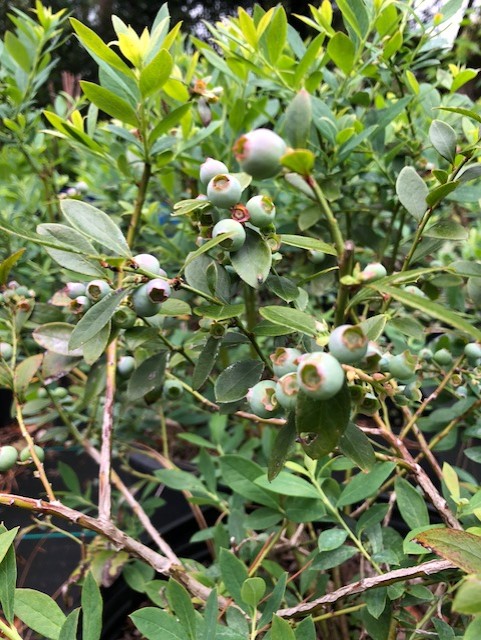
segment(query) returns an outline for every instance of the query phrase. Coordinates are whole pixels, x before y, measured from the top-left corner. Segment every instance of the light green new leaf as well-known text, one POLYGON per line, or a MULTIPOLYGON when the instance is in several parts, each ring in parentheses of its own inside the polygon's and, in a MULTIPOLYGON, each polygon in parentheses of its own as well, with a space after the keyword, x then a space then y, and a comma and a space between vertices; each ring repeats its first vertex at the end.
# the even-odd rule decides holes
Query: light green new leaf
POLYGON ((0 535, 0 563, 2 562, 11 546, 12 545, 19 528, 18 526, 13 529, 9 530, 4 530, 0 535))
POLYGON ((42 363, 43 358, 43 354, 36 354, 36 355, 28 357, 18 364, 15 370, 14 377, 14 388, 16 393, 21 395, 27 388, 42 363))
POLYGON ((305 236, 301 236, 285 234, 280 235, 282 244, 284 244, 308 250, 319 251, 331 255, 337 255, 335 248, 332 245, 317 239, 305 236))
POLYGON ((297 640, 293 630, 288 621, 275 615, 274 615, 272 619, 271 636, 271 640, 297 640))
POLYGON ((4 260, 0 264, 0 285, 6 284, 10 272, 13 267, 18 261, 22 256, 26 249, 22 248, 9 256, 4 260))
POLYGON ((338 68, 342 70, 345 75, 349 75, 352 71, 355 59, 355 46, 349 37, 344 32, 337 32, 329 42, 327 46, 327 53, 338 68))
POLYGON ((370 24, 369 17, 364 0, 336 0, 338 6, 342 14, 343 19, 346 24, 350 26, 361 39, 368 33, 370 24))
POLYGON ((131 257, 131 252, 126 240, 118 226, 112 220, 107 214, 89 204, 76 200, 71 200, 67 199, 62 201, 60 205, 64 216, 72 226, 90 238, 108 249, 115 254, 124 257, 131 257))
POLYGON ((253 607, 257 607, 264 595, 266 590, 266 583, 262 578, 258 577, 253 577, 247 579, 242 586, 241 591, 241 596, 244 602, 249 605, 253 607))
POLYGON ((456 241, 467 239, 469 234, 467 229, 459 223, 453 220, 441 220, 424 231, 424 235, 428 237, 439 238, 456 241))
POLYGON ((76 608, 68 615, 59 633, 58 640, 77 640, 77 632, 80 612, 80 608, 76 608))
POLYGON ((84 581, 81 596, 82 614, 82 640, 99 640, 102 632, 102 617, 103 603, 99 588, 90 570, 84 581))
POLYGON ((450 125, 440 120, 433 120, 429 130, 429 137, 433 146, 440 155, 451 163, 453 163, 456 153, 456 145, 457 141, 456 137, 456 133, 450 125))
POLYGON ((126 293, 125 289, 119 289, 110 293, 97 303, 90 307, 75 327, 69 342, 69 349, 74 350, 81 347, 103 329, 111 319, 115 311, 126 293))
POLYGON ((51 640, 58 640, 61 628, 65 622, 66 617, 57 604, 51 597, 41 592, 31 589, 15 589, 15 615, 25 624, 39 634, 51 640))
POLYGON ((161 49, 152 60, 151 62, 144 67, 141 72, 139 84, 142 95, 146 97, 157 91, 159 91, 170 76, 173 66, 173 60, 171 54, 165 49, 161 49))
POLYGON ((105 111, 108 115, 134 127, 139 127, 140 123, 135 111, 129 103, 111 91, 94 83, 82 81, 80 83, 82 89, 88 100, 95 104, 100 110, 105 111))
POLYGON ((458 589, 452 605, 453 610, 468 615, 481 615, 481 575, 477 574, 468 576, 458 589))
POLYGON ((451 311, 447 307, 422 297, 412 294, 400 289, 383 284, 379 281, 368 285, 381 293, 388 295, 407 306, 411 307, 423 312, 427 315, 462 331, 466 333, 478 341, 481 340, 481 331, 455 312, 451 311))
POLYGON ((287 35, 288 24, 285 10, 282 5, 278 5, 275 10, 273 17, 267 29, 266 35, 267 47, 269 58, 272 63, 275 64, 282 53, 286 41, 287 35))
POLYGON ((396 182, 396 192, 402 205, 406 208, 411 215, 418 221, 422 218, 427 208, 426 198, 429 193, 429 189, 423 180, 411 166, 406 166, 401 171, 396 182))
POLYGON ((258 382, 261 376, 264 367, 263 363, 256 360, 245 360, 236 362, 225 369, 218 377, 215 384, 215 394, 217 402, 233 402, 242 399, 246 395, 248 390, 258 382))

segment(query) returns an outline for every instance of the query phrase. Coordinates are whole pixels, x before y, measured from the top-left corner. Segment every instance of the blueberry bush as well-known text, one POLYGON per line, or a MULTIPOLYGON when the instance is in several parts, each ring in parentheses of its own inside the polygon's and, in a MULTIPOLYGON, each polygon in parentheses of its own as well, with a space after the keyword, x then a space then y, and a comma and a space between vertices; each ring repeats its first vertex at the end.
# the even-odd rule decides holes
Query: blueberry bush
POLYGON ((481 488, 479 484, 481 382, 481 230, 478 213, 481 191, 480 108, 459 90, 474 74, 452 60, 440 37, 462 2, 450 0, 429 24, 418 20, 410 2, 337 0, 343 24, 335 24, 330 0, 297 17, 312 33, 304 41, 279 6, 205 24, 211 37, 204 42, 171 22, 166 4, 140 35, 114 16, 115 42, 106 42, 80 22, 37 2, 31 14, 12 9, 12 26, 0 45, 0 251, 0 386, 11 392, 15 437, 0 443, 0 503, 4 512, 30 510, 40 531, 85 531, 80 567, 68 580, 81 586, 80 606, 66 611, 44 592, 16 586, 15 527, 0 531, 0 632, 8 639, 100 640, 102 633, 102 588, 120 573, 140 599, 127 624, 142 638, 265 640, 478 638, 481 631, 481 488), (197 528, 191 541, 206 551, 202 561, 182 557, 153 522, 165 486, 188 500, 197 528), (38 98, 55 72, 56 48, 67 37, 98 64, 98 80, 69 83, 42 109, 38 98), (99 468, 85 491, 74 468, 59 460, 53 482, 49 454, 78 446, 99 468), (15 489, 20 475, 33 474, 39 493, 24 496, 15 489), (132 463, 140 454, 149 460, 148 472, 132 463))

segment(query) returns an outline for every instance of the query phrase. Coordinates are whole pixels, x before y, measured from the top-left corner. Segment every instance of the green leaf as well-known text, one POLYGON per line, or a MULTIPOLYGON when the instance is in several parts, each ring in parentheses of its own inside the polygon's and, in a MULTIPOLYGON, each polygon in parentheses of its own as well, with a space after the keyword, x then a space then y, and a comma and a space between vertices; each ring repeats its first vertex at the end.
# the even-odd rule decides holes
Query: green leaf
POLYGON ((13 623, 14 617, 15 587, 16 587, 17 571, 15 552, 12 534, 16 534, 18 527, 8 532, 3 525, 0 525, 0 585, 0 605, 4 616, 8 623, 13 623), (6 538, 3 538, 4 534, 8 534, 6 538))
POLYGON ((219 556, 219 567, 222 580, 230 596, 232 596, 236 603, 244 609, 245 605, 242 596, 242 586, 248 577, 248 573, 244 563, 233 554, 225 548, 221 548, 219 556))
POLYGON ((209 240, 204 244, 201 245, 198 249, 193 252, 189 253, 185 262, 184 263, 182 270, 186 269, 189 264, 199 256, 205 253, 211 249, 218 245, 224 240, 233 236, 233 232, 227 232, 219 235, 209 240))
POLYGON ((370 23, 369 16, 365 5, 364 0, 336 0, 346 26, 349 25, 359 37, 361 39, 368 34, 370 23))
POLYGON ((376 460, 374 450, 368 438, 361 429, 358 428, 353 422, 349 422, 344 433, 341 437, 339 443, 339 448, 343 454, 351 460, 363 471, 369 471, 374 467, 376 460))
POLYGON ((345 75, 349 75, 353 68, 355 60, 355 46, 350 38, 344 32, 337 32, 330 40, 327 46, 327 52, 331 59, 339 69, 341 69, 345 75))
POLYGON ((312 616, 310 616, 305 618, 296 626, 295 633, 296 640, 317 640, 315 624, 314 624, 312 616))
POLYGON ((220 457, 220 465, 222 480, 238 494, 246 499, 255 503, 263 505, 278 511, 279 506, 277 497, 273 495, 268 485, 264 490, 257 485, 255 480, 264 475, 264 470, 254 462, 241 456, 231 454, 227 454, 220 457))
POLYGON ((198 358, 197 362, 194 369, 192 380, 192 386, 194 390, 198 390, 205 382, 209 376, 214 366, 217 359, 222 340, 211 336, 208 339, 198 358))
POLYGON ((139 84, 140 90, 144 98, 160 90, 171 74, 173 66, 173 60, 171 54, 165 49, 161 49, 151 61, 141 70, 139 84))
POLYGON ((196 616, 194 607, 190 595, 184 587, 176 581, 171 578, 167 584, 166 595, 170 608, 175 614, 184 628, 190 640, 196 640, 196 616))
POLYGON ((2 525, 3 530, 0 534, 0 562, 2 562, 6 555, 12 545, 16 535, 20 527, 16 527, 10 530, 6 530, 2 525))
POLYGON ((395 482, 395 491, 397 504, 402 517, 411 529, 413 529, 429 525, 429 516, 424 497, 405 479, 398 477, 395 482))
POLYGON ((424 231, 424 236, 452 240, 466 240, 468 237, 468 231, 464 226, 453 220, 441 220, 424 231))
POLYGON ((386 323, 389 318, 388 314, 377 314, 379 315, 372 316, 361 322, 359 324, 367 338, 370 340, 375 341, 381 336, 384 330, 386 323))
POLYGON ((140 126, 139 120, 135 111, 128 102, 111 91, 94 83, 85 81, 80 81, 80 85, 87 99, 110 116, 136 128, 140 126))
POLYGON ((481 162, 476 162, 474 163, 465 165, 461 170, 457 173, 456 178, 459 183, 463 183, 477 178, 481 176, 481 162))
POLYGON ((87 256, 94 256, 98 253, 93 246, 87 239, 85 235, 68 226, 60 224, 42 224, 37 226, 37 233, 50 239, 59 241, 63 245, 72 246, 72 251, 58 249, 51 247, 46 247, 45 249, 49 256, 62 267, 79 274, 105 278, 105 270, 99 265, 98 261, 87 256), (83 252, 84 256, 77 253, 79 250, 83 252))
POLYGON ((265 336, 274 337, 284 335, 289 335, 292 331, 290 328, 273 323, 266 320, 263 320, 256 325, 253 329, 253 333, 257 336, 265 336))
POLYGON ((396 192, 401 203, 416 220, 420 221, 424 214, 427 208, 426 199, 429 193, 429 189, 423 180, 411 166, 406 166, 401 171, 396 182, 396 192))
POLYGON ((463 640, 478 640, 481 636, 481 616, 477 616, 470 622, 466 628, 465 632, 463 636, 463 640))
POLYGON ((296 429, 295 414, 292 412, 288 417, 286 424, 280 428, 276 436, 272 449, 268 465, 268 477, 269 481, 274 480, 281 471, 292 447, 295 442, 297 434, 296 429))
POLYGON ((315 156, 313 152, 309 150, 296 148, 288 151, 280 158, 280 164, 291 171, 304 177, 309 176, 315 164, 315 156))
POLYGON ((473 119, 481 124, 481 115, 472 110, 464 108, 454 107, 436 107, 439 109, 445 111, 456 113, 467 117, 473 119))
POLYGON ((103 354, 110 340, 111 332, 111 322, 109 321, 102 329, 86 342, 83 345, 82 349, 85 362, 90 365, 94 364, 103 354))
POLYGON ((314 486, 306 480, 291 473, 281 471, 274 480, 270 481, 266 475, 258 477, 254 482, 261 487, 282 495, 298 497, 319 499, 319 494, 314 486))
POLYGON ((288 25, 285 9, 280 5, 278 5, 275 10, 273 17, 268 27, 266 34, 267 48, 269 59, 274 65, 282 53, 286 41, 288 25))
POLYGON ((481 575, 474 574, 467 577, 456 592, 452 607, 454 611, 469 615, 481 615, 481 575))
POLYGON ((285 114, 285 121, 283 133, 292 148, 297 149, 306 147, 310 131, 312 119, 312 113, 311 98, 309 94, 305 89, 301 89, 289 104, 285 114))
POLYGON ((450 310, 445 306, 407 292, 401 289, 385 285, 378 281, 368 285, 381 293, 386 294, 405 305, 419 310, 431 317, 460 330, 466 333, 477 340, 481 340, 481 331, 476 328, 456 313, 450 310))
POLYGON ((266 306, 259 309, 260 315, 267 320, 275 324, 291 329, 292 332, 299 332, 313 337, 317 335, 316 322, 314 318, 308 314, 293 308, 276 306, 266 306))
POLYGON ((324 571, 338 566, 345 562, 357 554, 358 550, 351 546, 345 545, 331 551, 321 552, 311 565, 311 569, 324 571))
POLYGON ((135 560, 124 567, 122 573, 123 578, 129 587, 135 591, 142 593, 145 593, 147 584, 152 581, 155 574, 154 569, 140 560, 135 560))
POLYGON ((440 185, 430 190, 428 195, 426 197, 426 202, 428 206, 433 207, 435 206, 456 189, 459 184, 459 181, 452 181, 440 185))
POLYGON ((328 551, 332 551, 338 548, 343 545, 347 537, 347 532, 343 529, 336 528, 333 528, 322 531, 318 538, 318 547, 320 552, 328 551))
POLYGON ((154 355, 143 361, 134 371, 129 379, 127 389, 127 397, 132 401, 139 399, 155 389, 160 388, 163 383, 166 363, 166 353, 162 352, 154 355))
POLYGON ((239 304, 219 305, 202 305, 194 309, 194 314, 219 321, 235 317, 238 317, 244 313, 245 309, 245 305, 242 303, 239 304))
POLYGON ((91 571, 89 571, 84 581, 81 596, 81 602, 83 614, 82 617, 82 640, 99 640, 102 632, 102 617, 103 603, 99 588, 95 580, 91 571))
POLYGON ((218 377, 215 384, 215 394, 217 402, 233 402, 242 399, 247 394, 248 390, 256 384, 260 379, 264 367, 263 363, 256 360, 245 360, 236 362, 225 369, 218 377))
POLYGON ((264 596, 266 589, 266 583, 261 577, 253 577, 245 580, 241 589, 241 597, 244 602, 254 608, 257 608, 257 606, 264 596))
POLYGON ((75 327, 67 323, 61 322, 54 322, 42 325, 38 327, 32 332, 32 336, 36 343, 51 352, 62 355, 75 357, 82 356, 82 349, 77 349, 73 350, 69 348, 69 342, 75 327))
POLYGON ((205 494, 206 490, 201 480, 191 473, 177 469, 162 469, 154 471, 154 474, 159 480, 163 484, 170 488, 177 490, 195 492, 205 494))
POLYGON ((279 578, 266 603, 263 610, 258 624, 258 628, 262 628, 265 624, 269 624, 272 620, 272 616, 279 608, 284 597, 287 581, 287 573, 283 572, 279 578))
POLYGON ((166 116, 161 119, 150 133, 148 139, 150 146, 162 135, 168 132, 180 122, 184 116, 188 113, 194 103, 190 102, 171 110, 166 116))
POLYGON ((32 589, 15 589, 15 615, 25 624, 40 635, 52 640, 58 640, 61 628, 65 622, 66 618, 57 603, 48 595, 32 589))
POLYGON ((464 69, 458 72, 456 76, 453 79, 450 89, 451 92, 457 92, 459 88, 471 80, 475 78, 478 74, 478 70, 469 68, 468 69, 464 69))
POLYGON ((269 274, 272 262, 272 253, 270 248, 266 241, 256 232, 251 229, 246 229, 246 240, 244 244, 238 251, 231 253, 231 263, 238 276, 245 282, 252 287, 256 289, 265 282, 269 274))
POLYGON ((282 243, 291 246, 314 251, 319 251, 331 255, 337 255, 335 248, 331 245, 327 243, 317 239, 305 236, 282 234, 280 237, 282 243))
POLYGON ((271 640, 296 640, 294 632, 288 621, 275 615, 274 615, 272 619, 271 634, 271 640))
POLYGON ((121 301, 125 297, 126 293, 124 289, 119 289, 108 294, 101 300, 88 309, 75 327, 69 342, 69 349, 74 350, 81 347, 98 333, 108 324, 121 301))
POLYGON ((11 255, 1 262, 0 263, 0 285, 5 285, 8 279, 9 274, 14 265, 15 265, 22 256, 26 249, 22 248, 11 255))
POLYGON ((93 152, 102 156, 106 153, 105 149, 82 130, 74 126, 69 122, 63 119, 55 113, 45 110, 44 114, 46 118, 55 129, 61 134, 60 137, 69 139, 78 146, 79 144, 93 152))
POLYGON ((170 297, 162 303, 158 313, 161 315, 176 317, 175 316, 191 315, 192 311, 190 305, 183 300, 178 298, 170 297))
POLYGON ((217 635, 217 627, 218 605, 217 590, 213 589, 207 598, 204 611, 203 622, 204 622, 202 635, 199 636, 199 640, 215 640, 217 635))
POLYGON ((135 626, 145 638, 147 640, 158 640, 162 637, 162 640, 189 640, 183 627, 175 618, 159 608, 151 607, 145 607, 129 615, 135 626))
POLYGON ((58 640, 77 640, 78 635, 77 634, 78 624, 79 622, 80 608, 76 608, 68 615, 64 623, 61 628, 58 638, 58 640))
POLYGON ((61 201, 60 205, 64 216, 72 226, 98 243, 107 248, 113 253, 123 257, 131 257, 130 249, 123 235, 118 227, 107 214, 89 204, 76 200, 72 200, 66 199, 61 201))
POLYGON ((368 613, 376 619, 378 619, 381 615, 385 609, 386 605, 387 590, 386 587, 377 587, 379 588, 372 589, 366 592, 365 597, 368 613))
POLYGON ((395 463, 386 462, 376 464, 369 473, 359 473, 349 479, 342 491, 337 503, 337 507, 342 507, 359 502, 372 495, 374 495, 379 488, 389 476, 395 468, 395 463))
POLYGON ((280 276, 273 274, 266 279, 266 284, 269 290, 286 302, 291 302, 297 298, 299 294, 299 290, 296 284, 291 280, 285 277, 280 276))
POLYGON ((450 125, 440 120, 433 120, 429 130, 429 137, 433 146, 440 155, 451 163, 453 163, 456 155, 456 133, 450 125))
POLYGON ((81 42, 88 51, 94 54, 104 61, 110 66, 116 69, 128 77, 135 78, 134 73, 112 49, 106 45, 98 35, 78 20, 74 18, 70 18, 71 24, 81 42))
POLYGON ((15 370, 14 377, 14 392, 20 395, 25 392, 34 376, 42 363, 43 358, 43 354, 36 354, 36 355, 28 357, 18 364, 15 370))
POLYGON ((481 573, 481 537, 464 531, 452 529, 444 529, 433 529, 417 534, 414 541, 457 566, 467 573, 481 573))
POLYGON ((314 398, 300 391, 298 395, 296 410, 296 427, 303 449, 308 456, 314 459, 318 459, 333 451, 338 444, 342 435, 348 426, 350 415, 351 401, 347 383, 344 384, 340 391, 332 397, 326 400, 314 398))

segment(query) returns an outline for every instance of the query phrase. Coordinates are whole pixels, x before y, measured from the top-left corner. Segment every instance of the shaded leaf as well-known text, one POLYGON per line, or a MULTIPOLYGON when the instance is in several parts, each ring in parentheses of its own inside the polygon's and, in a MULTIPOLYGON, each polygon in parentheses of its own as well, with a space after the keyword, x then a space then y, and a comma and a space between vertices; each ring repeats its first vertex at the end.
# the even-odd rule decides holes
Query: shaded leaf
POLYGON ((375 464, 376 460, 374 450, 366 434, 352 422, 349 422, 339 441, 339 448, 343 454, 351 460, 363 471, 370 471, 375 464))
POLYGON ((316 323, 315 319, 307 313, 289 307, 271 306, 266 306, 259 309, 260 315, 271 323, 277 324, 287 329, 291 329, 292 332, 299 332, 313 337, 317 335, 316 323))
POLYGON ((155 389, 160 388, 163 383, 166 363, 166 353, 162 352, 154 355, 143 361, 134 371, 128 381, 127 396, 130 400, 135 400, 139 399, 155 389))
POLYGON ((270 248, 266 241, 256 232, 250 229, 246 228, 246 240, 244 244, 238 251, 231 253, 231 263, 238 276, 245 282, 252 287, 256 289, 265 282, 269 274, 272 262, 272 253, 270 248))
POLYGON ((14 265, 19 261, 26 249, 22 248, 6 258, 0 264, 0 285, 5 285, 8 279, 9 274, 14 265))
POLYGON ((83 614, 82 617, 82 640, 99 640, 102 632, 102 617, 103 603, 99 588, 91 572, 89 571, 84 581, 81 596, 81 602, 83 614))
POLYGON ((121 301, 125 297, 126 293, 124 289, 119 289, 109 293, 101 300, 88 309, 75 327, 69 342, 69 349, 74 350, 82 346, 102 330, 108 324, 121 301))
POLYGON ((245 604, 242 598, 241 592, 243 584, 248 577, 247 569, 242 561, 225 548, 220 548, 219 565, 221 577, 228 592, 239 606, 245 609, 245 604))
POLYGON ((369 473, 359 473, 355 476, 351 477, 343 489, 337 503, 338 507, 350 505, 360 501, 374 494, 389 476, 395 468, 395 463, 387 462, 383 462, 375 465, 369 473))
POLYGON ((395 482, 395 491, 397 504, 402 517, 411 529, 418 528, 429 525, 429 516, 424 497, 405 479, 398 477, 395 482))
POLYGON ((186 589, 175 580, 170 579, 167 585, 166 592, 166 596, 171 609, 175 614, 184 628, 190 640, 196 640, 196 619, 195 610, 190 596, 186 589))
POLYGON ((295 442, 297 434, 295 416, 294 412, 289 414, 286 424, 281 427, 276 436, 272 449, 268 465, 268 478, 270 482, 275 479, 282 469, 291 449, 295 442))
POLYGON ((248 390, 256 384, 260 379, 264 367, 263 363, 256 360, 245 360, 233 364, 226 368, 218 377, 215 384, 215 390, 216 400, 221 403, 228 402, 233 402, 242 399, 247 394, 248 390))

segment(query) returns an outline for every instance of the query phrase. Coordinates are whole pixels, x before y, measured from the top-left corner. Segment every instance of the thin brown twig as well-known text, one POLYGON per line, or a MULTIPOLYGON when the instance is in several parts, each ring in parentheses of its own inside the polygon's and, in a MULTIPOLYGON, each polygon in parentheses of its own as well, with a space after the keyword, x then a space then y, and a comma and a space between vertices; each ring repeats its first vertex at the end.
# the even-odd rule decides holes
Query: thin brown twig
POLYGON ((116 369, 117 347, 117 340, 115 339, 107 346, 106 356, 107 360, 106 367, 106 381, 105 398, 103 411, 102 434, 102 438, 100 455, 99 478, 99 502, 98 504, 100 520, 110 521, 111 517, 111 486, 110 482, 111 470, 111 454, 112 436, 114 419, 113 415, 116 384, 116 369))
POLYGON ((451 562, 443 560, 432 560, 413 567, 404 568, 394 570, 384 574, 363 579, 351 584, 346 585, 311 602, 301 604, 294 607, 278 610, 275 615, 285 618, 295 618, 304 617, 309 615, 318 609, 327 605, 333 604, 342 598, 361 593, 371 589, 396 583, 420 577, 432 575, 456 567, 451 562))

